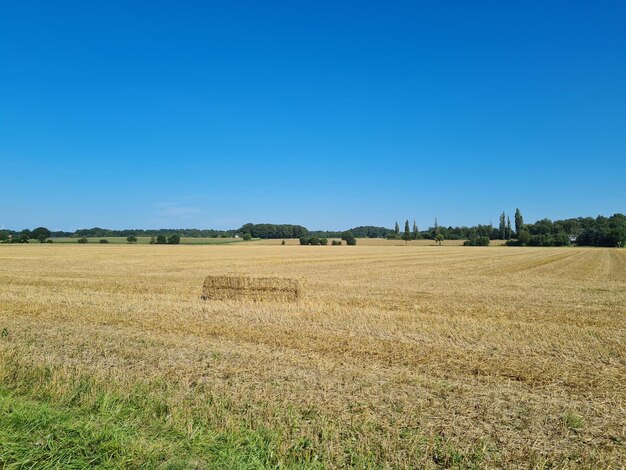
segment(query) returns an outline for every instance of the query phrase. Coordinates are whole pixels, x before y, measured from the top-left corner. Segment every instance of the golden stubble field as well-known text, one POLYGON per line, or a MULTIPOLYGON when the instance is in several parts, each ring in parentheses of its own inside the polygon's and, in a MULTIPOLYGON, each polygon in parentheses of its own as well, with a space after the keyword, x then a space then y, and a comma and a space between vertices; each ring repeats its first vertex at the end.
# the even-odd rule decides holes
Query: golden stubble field
POLYGON ((277 430, 281 439, 275 453, 287 462, 294 452, 306 453, 323 466, 434 467, 438 466, 517 467, 621 467, 626 459, 626 249, 395 246, 317 247, 242 245, 225 246, 136 246, 56 245, 0 246, 0 329, 7 332, 0 340, 0 385, 18 391, 23 376, 43 370, 34 382, 51 397, 63 397, 64 389, 81 378, 95 379, 101 388, 122 391, 139 384, 154 384, 154 398, 164 401, 168 417, 193 434, 195 425, 224 430, 239 427, 277 430), (304 278, 306 296, 297 303, 200 300, 203 279, 206 275, 239 274, 304 278))

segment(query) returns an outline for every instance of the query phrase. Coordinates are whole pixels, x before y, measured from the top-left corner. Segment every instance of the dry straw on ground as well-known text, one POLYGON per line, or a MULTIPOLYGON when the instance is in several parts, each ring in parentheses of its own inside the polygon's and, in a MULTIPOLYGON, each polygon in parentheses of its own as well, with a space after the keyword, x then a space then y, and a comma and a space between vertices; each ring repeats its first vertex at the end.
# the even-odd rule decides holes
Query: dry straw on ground
MULTIPOLYGON (((277 443, 270 453, 287 468, 303 455, 330 468, 434 468, 622 468, 626 458, 626 249, 393 246, 314 247, 229 245, 211 246, 39 245, 0 245, 0 332, 6 329, 6 337, 0 336, 0 385, 37 398, 66 396, 72 404, 87 377, 98 381, 98 393, 118 394, 142 384, 142 402, 159 404, 146 415, 178 427, 182 439, 194 440, 202 428, 207 434, 244 429, 276 431, 277 443), (198 286, 208 272, 264 277, 306 278, 306 296, 298 302, 202 301, 198 286)), ((196 468, 211 467, 199 454, 196 468)), ((160 429, 149 421, 145 429, 160 429)))
POLYGON ((209 275, 204 281, 202 298, 205 300, 242 300, 265 301, 296 301, 301 297, 302 291, 300 280, 296 279, 273 277, 254 277, 242 275, 209 275))

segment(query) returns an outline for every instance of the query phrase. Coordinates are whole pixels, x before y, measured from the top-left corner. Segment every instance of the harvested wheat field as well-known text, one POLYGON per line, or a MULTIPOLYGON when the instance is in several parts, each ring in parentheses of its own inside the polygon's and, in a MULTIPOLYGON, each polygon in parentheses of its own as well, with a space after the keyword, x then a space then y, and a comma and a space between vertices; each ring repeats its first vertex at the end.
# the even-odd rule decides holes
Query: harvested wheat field
POLYGON ((626 250, 615 249, 398 246, 314 247, 246 245, 216 246, 64 246, 54 245, 0 245, 0 466, 43 466, 65 468, 91 466, 167 468, 336 468, 341 467, 380 468, 623 468, 626 454, 626 250), (304 295, 296 301, 202 300, 205 277, 235 275, 305 279, 304 295))

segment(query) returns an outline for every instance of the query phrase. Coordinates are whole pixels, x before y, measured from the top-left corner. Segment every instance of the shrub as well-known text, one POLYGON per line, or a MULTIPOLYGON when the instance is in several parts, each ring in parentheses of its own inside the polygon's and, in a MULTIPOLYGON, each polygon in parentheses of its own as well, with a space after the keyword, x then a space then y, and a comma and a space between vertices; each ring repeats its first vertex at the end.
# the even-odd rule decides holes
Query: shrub
POLYGON ((244 233, 243 236, 243 240, 245 241, 249 241, 253 238, 252 237, 250 233, 244 233))
POLYGON ((77 240, 77 243, 83 244, 88 243, 88 239, 86 237, 82 237, 77 240))
POLYGON ((310 240, 309 237, 303 237, 305 236, 301 237, 300 236, 299 241, 300 245, 308 245, 310 244, 310 240))
POLYGON ((137 241, 137 237, 133 235, 131 235, 126 238, 126 239, 128 243, 136 243, 137 241))
POLYGON ((154 244, 156 243, 156 239, 153 235, 153 237, 151 237, 149 244, 154 244))
POLYGON ((320 245, 328 245, 328 239, 326 238, 321 238, 320 241, 320 245))
POLYGON ((167 238, 167 243, 170 244, 180 244, 180 235, 176 234, 174 234, 167 238))
POLYGON ((342 241, 340 240, 332 240, 331 245, 335 246, 339 246, 342 245, 342 241))
POLYGON ((282 246, 286 245, 286 241, 284 240, 282 240, 281 245, 284 245, 282 246))
POLYGON ((352 246, 356 245, 357 241, 356 238, 352 237, 346 240, 347 245, 351 245, 352 246))
POLYGON ((529 246, 542 246, 546 247, 549 246, 553 246, 554 242, 552 236, 548 235, 535 235, 531 236, 528 243, 526 244, 529 246))
POLYGON ((156 238, 156 244, 165 244, 167 243, 167 239, 165 235, 158 235, 156 238))
POLYGON ((481 236, 479 237, 474 237, 469 239, 464 242, 464 246, 488 246, 490 243, 490 239, 486 236, 481 236))
POLYGON ((547 247, 554 246, 554 240, 552 236, 550 235, 544 235, 543 238, 542 242, 542 246, 547 247))
POLYGON ((109 243, 109 240, 107 239, 100 239, 99 242, 101 244, 105 244, 109 243))
POLYGON ((52 239, 48 239, 47 238, 46 243, 53 243, 53 240, 52 239))
POLYGON ((312 245, 319 246, 321 243, 320 239, 316 237, 311 237, 309 240, 309 244, 312 245))

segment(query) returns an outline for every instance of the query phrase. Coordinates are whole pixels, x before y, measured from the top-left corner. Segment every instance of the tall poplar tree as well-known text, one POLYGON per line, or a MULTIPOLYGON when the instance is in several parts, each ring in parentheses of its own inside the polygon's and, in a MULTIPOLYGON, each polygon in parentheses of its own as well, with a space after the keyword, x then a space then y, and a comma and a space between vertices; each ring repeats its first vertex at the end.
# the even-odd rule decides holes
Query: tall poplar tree
POLYGON ((408 218, 405 222, 404 233, 402 238, 405 240, 405 244, 408 244, 408 242, 411 238, 411 234, 409 226, 409 223, 408 218))
POLYGON ((413 239, 416 240, 418 239, 419 235, 419 231, 416 223, 414 219, 413 228, 413 239))
POLYGON ((396 236, 398 236, 400 232, 400 230, 398 222, 396 220, 394 231, 396 236))
POLYGON ((500 239, 504 240, 506 236, 506 217, 504 211, 503 211, 500 216, 499 221, 499 233, 500 239))
POLYGON ((523 218, 521 212, 519 208, 517 208, 515 214, 514 218, 515 220, 515 225, 516 237, 519 237, 519 235, 522 229, 523 225, 523 218))
POLYGON ((507 214, 507 218, 506 235, 506 239, 509 240, 511 239, 512 235, 512 231, 510 218, 507 214))

